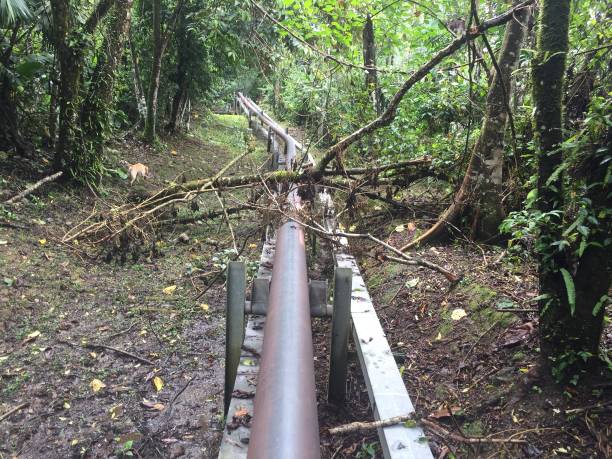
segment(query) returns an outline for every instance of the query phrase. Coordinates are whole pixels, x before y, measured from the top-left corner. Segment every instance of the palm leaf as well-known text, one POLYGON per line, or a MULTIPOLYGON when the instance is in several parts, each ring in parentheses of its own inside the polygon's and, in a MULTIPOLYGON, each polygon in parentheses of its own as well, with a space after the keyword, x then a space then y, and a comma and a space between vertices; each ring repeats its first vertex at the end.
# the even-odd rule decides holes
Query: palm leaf
POLYGON ((31 13, 27 4, 26 0, 0 0, 0 24, 10 25, 18 20, 31 18, 31 13))

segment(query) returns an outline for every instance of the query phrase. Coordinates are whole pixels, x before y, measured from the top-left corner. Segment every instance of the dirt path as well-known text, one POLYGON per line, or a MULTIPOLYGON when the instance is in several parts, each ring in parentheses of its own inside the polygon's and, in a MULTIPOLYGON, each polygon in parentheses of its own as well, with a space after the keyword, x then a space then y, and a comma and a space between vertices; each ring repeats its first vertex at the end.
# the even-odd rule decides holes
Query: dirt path
MULTIPOLYGON (((225 226, 216 222, 171 228, 157 236, 155 257, 146 246, 136 261, 130 253, 125 264, 115 257, 109 262, 86 257, 82 245, 66 246, 58 242, 65 230, 86 217, 92 206, 135 199, 184 173, 189 178, 210 174, 245 149, 245 122, 234 117, 214 117, 212 123, 199 125, 193 135, 176 136, 154 152, 132 142, 113 145, 111 164, 121 159, 148 164, 155 177, 130 189, 124 180, 114 176, 104 178, 98 200, 87 190, 65 190, 59 185, 50 186, 39 196, 30 198, 21 207, 3 215, 14 227, 0 227, 0 320, 0 416, 21 405, 28 405, 0 421, 0 458, 134 457, 214 457, 219 439, 222 419, 224 331, 224 301, 223 276, 216 275, 229 255, 231 243, 225 226), (198 300, 193 299, 214 278, 216 283, 198 300), (97 343, 128 352, 139 359, 101 347, 97 343), (188 239, 177 238, 182 231, 188 239)), ((247 236, 254 242, 246 246, 246 256, 257 260, 257 224, 236 221, 238 237, 242 242, 247 236)), ((218 204, 206 197, 200 201, 201 211, 218 204)), ((18 188, 20 174, 15 172, 13 184, 18 188)), ((251 167, 247 161, 236 169, 251 167)))

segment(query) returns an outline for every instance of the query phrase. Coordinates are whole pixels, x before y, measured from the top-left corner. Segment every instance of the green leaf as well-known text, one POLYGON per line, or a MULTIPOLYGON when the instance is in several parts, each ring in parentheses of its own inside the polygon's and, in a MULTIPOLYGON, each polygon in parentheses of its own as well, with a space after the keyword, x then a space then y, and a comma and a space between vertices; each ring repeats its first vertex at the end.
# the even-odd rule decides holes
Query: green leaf
POLYGON ((50 62, 50 57, 46 54, 32 54, 25 57, 23 61, 16 65, 15 69, 18 74, 24 79, 29 79, 36 75, 36 73, 43 69, 44 65, 50 62))
POLYGON ((570 273, 564 268, 560 268, 561 273, 565 284, 567 293, 568 301, 570 308, 571 316, 574 316, 576 303, 575 287, 573 279, 570 273))
POLYGON ((405 282, 405 287, 410 288, 414 288, 419 282, 419 278, 414 278, 405 282))
POLYGON ((593 308, 592 315, 595 316, 597 315, 602 307, 609 299, 608 295, 603 295, 593 308))

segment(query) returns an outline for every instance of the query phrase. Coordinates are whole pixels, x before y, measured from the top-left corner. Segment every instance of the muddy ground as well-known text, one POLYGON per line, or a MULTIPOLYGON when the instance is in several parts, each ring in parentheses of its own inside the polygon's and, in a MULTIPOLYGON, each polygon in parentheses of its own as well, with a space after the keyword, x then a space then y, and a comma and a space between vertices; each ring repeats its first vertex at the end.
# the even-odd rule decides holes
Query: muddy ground
MULTIPOLYGON (((418 415, 438 425, 424 428, 435 457, 540 458, 560 457, 601 458, 612 457, 612 421, 610 373, 602 369, 599 375, 583 376, 577 384, 557 385, 541 372, 538 358, 537 317, 534 300, 537 295, 536 267, 527 250, 509 251, 497 246, 476 245, 457 232, 451 240, 430 244, 419 249, 418 256, 461 274, 463 279, 454 287, 441 275, 429 270, 379 261, 375 256, 378 249, 362 241, 351 240, 351 251, 360 261, 360 266, 389 342, 418 415), (479 444, 474 439, 483 437, 487 439, 479 444)), ((396 246, 402 246, 431 224, 431 218, 443 210, 444 203, 426 183, 404 194, 404 203, 410 207, 403 215, 386 214, 377 204, 364 204, 359 216, 351 220, 355 232, 371 231, 380 238, 396 246)), ((323 434, 326 457, 382 457, 376 434, 366 435, 360 433, 338 438, 323 434)), ((359 368, 355 363, 348 382, 353 406, 340 414, 354 420, 372 419, 359 368)), ((609 355, 612 348, 612 327, 608 319, 602 339, 604 353, 609 355)), ((332 409, 329 427, 345 422, 334 416, 338 411, 332 409)))
MULTIPOLYGON (((189 179, 209 176, 247 148, 246 124, 241 118, 217 116, 199 123, 193 132, 169 138, 152 150, 133 139, 111 145, 107 167, 120 169, 119 159, 147 164, 154 176, 131 187, 112 170, 103 180, 96 196, 88 189, 75 189, 54 183, 27 199, 17 208, 0 207, 0 416, 18 406, 24 407, 0 422, 0 458, 137 457, 215 457, 222 423, 225 294, 222 275, 216 275, 231 254, 232 241, 226 226, 219 220, 178 227, 165 227, 152 242, 156 248, 143 247, 136 262, 131 252, 124 263, 119 255, 105 262, 106 252, 84 244, 63 244, 60 240, 67 230, 86 218, 93 209, 126 201, 134 201, 182 175, 189 179), (104 345, 131 353, 134 357, 95 345, 104 345)), ((11 195, 41 176, 35 166, 6 161, 1 168, 2 186, 11 195)), ((258 259, 259 225, 246 216, 233 219, 237 238, 244 247, 243 257, 254 262, 258 259)), ((233 173, 252 168, 253 161, 259 163, 258 150, 234 168, 233 173)), ((219 208, 214 196, 200 199, 200 209, 219 208)))
MULTIPOLYGON (((112 144, 107 168, 120 168, 119 159, 148 164, 154 176, 131 187, 115 172, 109 171, 97 193, 52 183, 16 208, 0 208, 0 416, 20 408, 0 421, 0 458, 215 457, 222 431, 224 308, 223 264, 232 256, 232 237, 222 219, 166 227, 134 258, 134 253, 104 261, 108 253, 84 244, 64 244, 59 241, 68 229, 87 217, 93 208, 138 199, 170 182, 210 175, 247 148, 254 151, 231 172, 249 171, 263 162, 262 144, 247 136, 245 122, 237 116, 201 117, 193 132, 168 138, 153 150, 132 139, 112 144)), ((377 261, 373 247, 361 241, 351 242, 417 412, 449 432, 426 429, 435 457, 605 457, 610 454, 610 412, 597 406, 610 401, 610 381, 597 377, 574 386, 556 386, 537 374, 537 314, 533 310, 536 291, 534 266, 527 253, 516 255, 499 247, 474 245, 459 235, 451 240, 424 247, 419 252, 422 257, 460 272, 464 279, 452 288, 442 276, 427 270, 377 261), (457 437, 524 441, 519 443, 469 443, 457 437)), ((357 360, 352 361, 348 381, 348 403, 341 408, 326 404, 329 320, 315 318, 313 329, 323 458, 382 458, 375 432, 330 437, 326 428, 352 421, 372 420, 372 412, 357 360)), ((434 187, 425 184, 402 196, 409 208, 402 214, 391 214, 377 203, 359 202, 354 218, 344 223, 358 231, 367 229, 394 244, 401 244, 429 225, 444 205, 434 187)), ((263 216, 246 213, 231 219, 243 257, 255 268, 259 255, 263 216)), ((8 161, 0 168, 0 186, 11 195, 40 177, 44 165, 8 161)), ((327 244, 322 244, 310 276, 331 279, 333 269, 327 244)), ((205 196, 196 212, 219 208, 215 196, 205 196)), ((608 323, 603 343, 610 350, 612 332, 608 323)), ((180 211, 178 217, 193 217, 192 210, 180 211)), ((344 203, 337 195, 340 210, 344 203)))

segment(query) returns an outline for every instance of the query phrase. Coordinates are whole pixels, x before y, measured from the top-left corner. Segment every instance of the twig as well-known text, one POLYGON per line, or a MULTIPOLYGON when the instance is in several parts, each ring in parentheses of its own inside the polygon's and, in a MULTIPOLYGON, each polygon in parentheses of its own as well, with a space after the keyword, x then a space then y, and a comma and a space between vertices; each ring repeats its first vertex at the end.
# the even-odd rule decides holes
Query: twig
POLYGON ((222 200, 218 191, 215 191, 215 195, 221 207, 232 238, 232 242, 234 247, 235 252, 238 253, 238 249, 235 236, 235 233, 224 204, 222 200))
POLYGON ((143 363, 154 366, 155 365, 152 361, 134 354, 114 347, 102 344, 86 344, 82 346, 90 349, 105 349, 110 350, 115 352, 132 358, 143 363))
POLYGON ((254 357, 258 357, 259 358, 261 356, 259 352, 254 348, 245 344, 244 343, 241 347, 241 349, 252 354, 254 357))
POLYGON ((123 350, 110 346, 102 344, 80 344, 72 343, 68 341, 59 340, 58 343, 68 345, 74 347, 80 347, 88 349, 104 349, 116 352, 116 353, 130 357, 136 360, 146 364, 154 366, 154 362, 147 359, 123 350))
POLYGON ((448 437, 456 441, 469 444, 483 444, 490 443, 501 444, 505 443, 520 444, 526 443, 526 440, 509 438, 508 439, 502 438, 476 437, 467 437, 453 433, 433 421, 426 419, 421 419, 420 422, 423 426, 427 427, 435 433, 441 435, 448 437))
POLYGON ((133 322, 130 326, 130 327, 126 329, 110 335, 104 338, 109 340, 124 334, 128 333, 136 324, 136 322, 133 322))
POLYGON ((380 420, 369 422, 354 422, 328 429, 331 435, 371 430, 396 425, 410 420, 414 420, 414 412, 407 415, 402 415, 380 420))
POLYGON ((605 408, 611 405, 612 405, 612 400, 609 400, 604 402, 579 408, 567 410, 565 410, 565 414, 576 414, 595 409, 600 409, 605 408))
POLYGON ((40 180, 34 184, 28 187, 23 191, 15 196, 5 201, 5 204, 10 205, 23 198, 30 194, 44 184, 48 182, 53 181, 60 177, 64 173, 61 171, 46 177, 40 180))
POLYGON ((0 416, 0 422, 7 418, 14 413, 28 406, 30 402, 25 402, 11 409, 7 412, 0 416))

